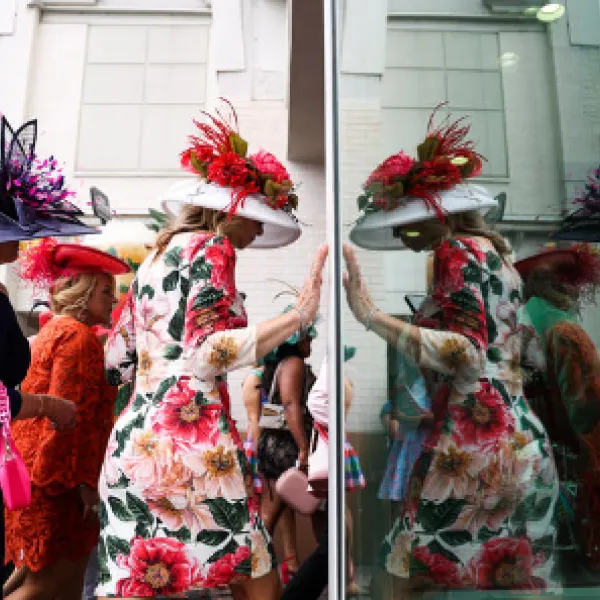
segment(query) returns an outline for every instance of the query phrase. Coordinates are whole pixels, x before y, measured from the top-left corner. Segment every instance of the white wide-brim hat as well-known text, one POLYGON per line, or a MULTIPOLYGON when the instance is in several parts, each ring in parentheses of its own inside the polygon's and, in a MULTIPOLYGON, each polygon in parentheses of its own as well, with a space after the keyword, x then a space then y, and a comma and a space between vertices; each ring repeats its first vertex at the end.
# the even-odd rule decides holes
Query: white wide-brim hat
MULTIPOLYGON (((359 247, 371 250, 402 250, 407 249, 401 238, 393 236, 393 227, 425 221, 437 217, 432 209, 428 209, 423 199, 409 196, 401 199, 402 205, 396 209, 389 211, 380 211, 368 214, 354 226, 350 233, 350 240, 359 247)), ((442 209, 448 214, 453 214, 471 211, 477 211, 484 215, 491 209, 497 206, 497 202, 491 194, 484 188, 480 186, 467 184, 460 184, 449 190, 439 192, 438 195, 442 209)))
MULTIPOLYGON (((301 236, 301 229, 297 222, 291 215, 280 209, 273 209, 268 206, 262 196, 254 194, 249 196, 238 205, 235 214, 263 223, 263 234, 255 239, 250 248, 276 248, 286 246, 296 241, 301 236)), ((206 183, 193 178, 175 184, 161 197, 162 208, 171 215, 176 216, 183 205, 194 205, 227 212, 232 202, 232 189, 214 184, 206 183)))

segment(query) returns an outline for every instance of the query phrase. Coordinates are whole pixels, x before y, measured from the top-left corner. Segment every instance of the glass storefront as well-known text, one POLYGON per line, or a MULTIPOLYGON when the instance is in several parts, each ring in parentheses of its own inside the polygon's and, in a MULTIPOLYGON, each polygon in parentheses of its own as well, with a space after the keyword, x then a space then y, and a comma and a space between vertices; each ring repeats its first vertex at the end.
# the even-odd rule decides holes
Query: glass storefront
POLYGON ((337 6, 338 148, 339 210, 335 217, 343 230, 348 280, 334 282, 340 288, 342 344, 358 348, 344 369, 353 386, 352 406, 347 416, 347 436, 359 455, 368 486, 356 492, 339 473, 337 494, 345 488, 352 523, 344 529, 347 552, 344 578, 346 589, 379 600, 430 597, 594 597, 600 584, 598 528, 600 411, 599 310, 593 299, 598 280, 600 123, 600 63, 599 2, 568 2, 392 0, 372 7, 349 1, 337 6))

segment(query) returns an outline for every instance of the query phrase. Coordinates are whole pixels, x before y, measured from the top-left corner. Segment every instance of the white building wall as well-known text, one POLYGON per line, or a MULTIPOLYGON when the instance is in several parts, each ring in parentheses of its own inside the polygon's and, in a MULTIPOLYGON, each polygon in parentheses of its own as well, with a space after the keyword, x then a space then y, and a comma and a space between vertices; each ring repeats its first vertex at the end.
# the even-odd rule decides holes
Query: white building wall
MULTIPOLYGON (((241 134, 249 141, 251 152, 262 147, 276 154, 286 165, 299 187, 300 201, 298 218, 307 225, 300 241, 288 248, 267 251, 249 250, 239 254, 237 284, 248 295, 247 306, 251 320, 257 322, 277 315, 291 299, 272 300, 284 287, 277 279, 300 287, 315 250, 325 240, 324 165, 286 162, 288 121, 287 94, 289 60, 287 6, 285 0, 220 0, 207 12, 207 3, 188 0, 143 2, 104 0, 71 10, 65 5, 43 9, 27 9, 21 0, 17 35, 0 37, 0 61, 29 48, 30 68, 15 76, 19 90, 0 88, 0 104, 13 123, 37 116, 40 125, 39 152, 59 156, 82 207, 86 208, 90 186, 97 186, 109 196, 119 219, 144 219, 149 207, 159 208, 159 195, 182 176, 177 159, 193 129, 192 118, 198 118, 201 109, 214 107, 219 96, 230 98, 237 110, 241 134), (196 67, 206 64, 204 77, 196 67), (237 33, 239 43, 230 43, 237 33)), ((19 310, 28 311, 31 305, 31 291, 22 287, 14 276, 11 294, 19 310)), ((231 376, 234 418, 246 420, 239 391, 243 372, 231 376)), ((313 363, 317 371, 324 354, 325 340, 323 335, 314 344, 313 363)))

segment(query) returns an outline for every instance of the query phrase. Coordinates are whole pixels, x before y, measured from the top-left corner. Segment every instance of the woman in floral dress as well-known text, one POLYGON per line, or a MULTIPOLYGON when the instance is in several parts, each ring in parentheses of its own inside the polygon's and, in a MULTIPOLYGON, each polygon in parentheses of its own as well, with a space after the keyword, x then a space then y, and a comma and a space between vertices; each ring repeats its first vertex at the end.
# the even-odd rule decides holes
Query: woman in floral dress
POLYGON ((135 392, 112 432, 100 481, 102 531, 99 546, 100 581, 97 595, 107 597, 147 597, 177 595, 189 590, 230 586, 235 598, 274 600, 280 591, 272 544, 259 515, 258 499, 253 495, 251 474, 235 424, 231 419, 226 372, 253 364, 296 331, 309 325, 317 314, 326 246, 320 249, 293 311, 255 326, 248 326, 242 299, 235 286, 236 250, 249 246, 278 247, 296 240, 300 231, 290 212, 297 205, 289 175, 273 155, 263 152, 246 157, 246 145, 232 124, 218 115, 207 124, 197 124, 201 133, 182 156, 182 163, 201 178, 170 190, 166 207, 179 216, 158 236, 156 249, 140 267, 121 317, 107 343, 107 366, 110 380, 117 384, 135 378, 135 392))
POLYGON ((415 251, 434 250, 434 288, 416 316, 414 326, 380 312, 369 295, 351 246, 344 248, 348 269, 345 282, 349 304, 358 321, 392 344, 423 369, 430 383, 433 418, 421 422, 428 431, 423 452, 412 470, 406 503, 382 546, 380 571, 373 581, 374 598, 407 598, 416 590, 443 589, 512 590, 546 590, 552 586, 553 554, 555 535, 554 513, 558 490, 556 470, 544 428, 523 397, 520 369, 523 334, 516 321, 522 297, 522 281, 508 259, 509 249, 502 238, 489 230, 480 214, 495 203, 483 189, 463 182, 481 171, 481 162, 471 143, 464 141, 469 130, 458 122, 430 128, 416 161, 402 153, 390 157, 368 178, 361 204, 368 214, 351 232, 351 240, 365 247, 407 247, 415 251))

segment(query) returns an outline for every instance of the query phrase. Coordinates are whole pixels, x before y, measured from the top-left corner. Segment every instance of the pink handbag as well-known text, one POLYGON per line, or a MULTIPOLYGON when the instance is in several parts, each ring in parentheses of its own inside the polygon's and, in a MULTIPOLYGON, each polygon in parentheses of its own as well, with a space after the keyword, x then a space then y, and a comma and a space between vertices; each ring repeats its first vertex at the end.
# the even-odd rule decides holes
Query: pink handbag
POLYGON ((326 428, 315 421, 314 427, 316 438, 316 446, 309 457, 308 482, 310 494, 319 499, 326 499, 328 491, 329 462, 328 449, 328 436, 326 428))
POLYGON ((26 508, 31 502, 31 480, 26 466, 13 441, 10 429, 10 401, 5 387, 0 383, 0 424, 2 432, 2 437, 0 451, 0 485, 4 499, 5 506, 10 510, 18 510, 26 508))
POLYGON ((308 516, 312 515, 316 511, 321 501, 308 491, 308 480, 307 475, 297 468, 293 467, 285 471, 278 479, 276 483, 276 493, 283 499, 286 504, 290 505, 293 509, 302 514, 308 516))

